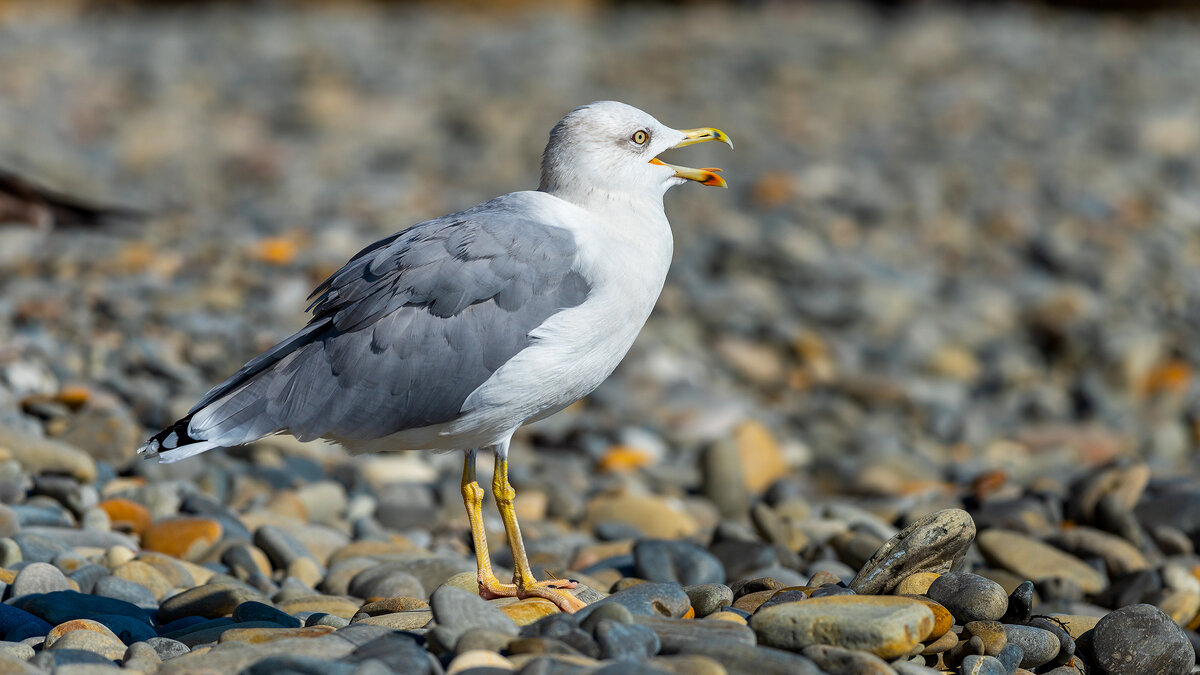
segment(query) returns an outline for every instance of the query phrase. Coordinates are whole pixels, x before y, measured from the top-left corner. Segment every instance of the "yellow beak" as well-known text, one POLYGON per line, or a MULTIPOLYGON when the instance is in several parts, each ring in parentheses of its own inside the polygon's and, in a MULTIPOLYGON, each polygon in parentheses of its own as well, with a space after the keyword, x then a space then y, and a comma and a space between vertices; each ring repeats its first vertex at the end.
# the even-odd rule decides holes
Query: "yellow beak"
MULTIPOLYGON (((650 160, 650 163, 669 167, 675 171, 675 177, 696 181, 704 185, 726 188, 727 184, 723 178, 716 174, 722 170, 718 168, 705 168, 697 169, 672 165, 655 158, 650 160)), ((732 140, 723 132, 714 128, 698 128, 696 129, 681 130, 685 137, 682 141, 675 145, 672 149, 709 141, 719 141, 725 143, 733 148, 732 140)))

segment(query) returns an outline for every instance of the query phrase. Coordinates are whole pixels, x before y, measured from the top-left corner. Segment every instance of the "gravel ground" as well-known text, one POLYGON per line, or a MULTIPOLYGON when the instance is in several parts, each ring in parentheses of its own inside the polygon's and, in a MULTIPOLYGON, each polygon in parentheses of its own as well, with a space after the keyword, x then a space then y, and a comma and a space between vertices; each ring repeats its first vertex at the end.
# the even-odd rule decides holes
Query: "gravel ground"
MULTIPOLYGON (((885 17, 851 4, 628 9, 591 13, 478 14, 367 5, 347 9, 192 6, 83 13, 5 4, 0 35, 0 163, 74 193, 152 210, 147 222, 102 229, 0 228, 0 663, 9 672, 101 670, 344 673, 409 672, 749 672, 1190 673, 1200 625, 1200 389, 1194 374, 1200 358, 1200 27, 1193 18, 1157 14, 1138 20, 1017 8, 923 8, 885 17), (517 436, 512 477, 535 568, 577 579, 595 609, 569 618, 538 602, 482 601, 472 595, 470 542, 458 492, 458 455, 407 454, 350 460, 339 448, 278 438, 166 467, 133 459, 134 448, 245 361, 302 325, 306 293, 363 245, 415 222, 534 184, 548 128, 573 106, 607 97, 636 105, 674 127, 717 126, 738 146, 687 148, 678 162, 725 167, 730 191, 683 186, 666 197, 676 236, 675 265, 655 313, 623 367, 589 399, 517 436)), ((498 515, 487 511, 497 564, 507 565, 498 515)))

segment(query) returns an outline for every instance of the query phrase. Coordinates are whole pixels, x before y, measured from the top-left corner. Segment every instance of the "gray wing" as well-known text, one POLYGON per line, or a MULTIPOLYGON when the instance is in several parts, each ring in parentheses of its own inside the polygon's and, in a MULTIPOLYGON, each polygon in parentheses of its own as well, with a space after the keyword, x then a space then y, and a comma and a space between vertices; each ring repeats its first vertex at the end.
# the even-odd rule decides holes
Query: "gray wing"
POLYGON ((186 432, 184 441, 205 440, 225 447, 284 430, 304 440, 327 436, 348 440, 372 440, 403 430, 455 420, 466 398, 508 360, 531 343, 529 333, 557 311, 582 304, 590 289, 586 281, 574 268, 576 243, 570 231, 537 221, 515 206, 511 197, 501 197, 472 209, 419 224, 367 247, 313 291, 312 320, 306 328, 248 363, 239 372, 209 392, 173 430, 186 432))

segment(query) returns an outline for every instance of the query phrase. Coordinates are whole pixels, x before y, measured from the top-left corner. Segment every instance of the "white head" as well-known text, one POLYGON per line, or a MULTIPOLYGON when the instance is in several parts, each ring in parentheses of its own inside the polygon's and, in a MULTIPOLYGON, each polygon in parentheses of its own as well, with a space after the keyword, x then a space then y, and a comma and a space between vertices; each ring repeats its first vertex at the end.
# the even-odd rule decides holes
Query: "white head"
POLYGON ((543 155, 540 190, 577 203, 610 197, 660 197, 671 187, 692 180, 708 185, 725 187, 725 181, 715 173, 720 169, 694 169, 669 165, 656 159, 657 155, 668 149, 711 140, 718 140, 733 146, 727 135, 714 128, 676 130, 666 126, 639 109, 614 101, 598 101, 575 109, 554 126, 543 155))

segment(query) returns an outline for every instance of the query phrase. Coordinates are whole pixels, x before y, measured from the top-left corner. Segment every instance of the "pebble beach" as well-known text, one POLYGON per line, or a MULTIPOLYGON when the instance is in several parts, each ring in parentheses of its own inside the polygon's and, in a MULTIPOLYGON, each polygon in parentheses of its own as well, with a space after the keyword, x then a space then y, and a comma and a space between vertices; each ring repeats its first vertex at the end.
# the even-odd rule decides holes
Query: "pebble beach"
MULTIPOLYGON (((1200 129, 1200 17, 1166 12, 1129 16, 1024 6, 908 5, 883 11, 852 3, 756 3, 449 9, 419 4, 0 4, 0 165, 68 193, 143 210, 147 218, 90 227, 0 225, 0 673, 572 674, 1183 674, 1195 672, 1200 636, 1200 129), (665 155, 666 161, 723 168, 729 191, 680 186, 665 198, 675 235, 674 265, 655 311, 623 365, 591 396, 514 437, 510 473, 529 556, 539 578, 572 578, 587 609, 564 615, 548 600, 479 599, 457 452, 351 456, 338 446, 277 437, 167 465, 137 459, 136 448, 246 361, 304 325, 307 294, 360 248, 411 224, 536 184, 548 129, 571 108, 601 98, 625 101, 678 128, 712 126, 728 132, 737 150, 710 143, 665 155)), ((483 513, 498 577, 512 574, 501 521, 488 495, 483 513)), ((481 456, 479 483, 490 487, 490 460, 481 456)))

